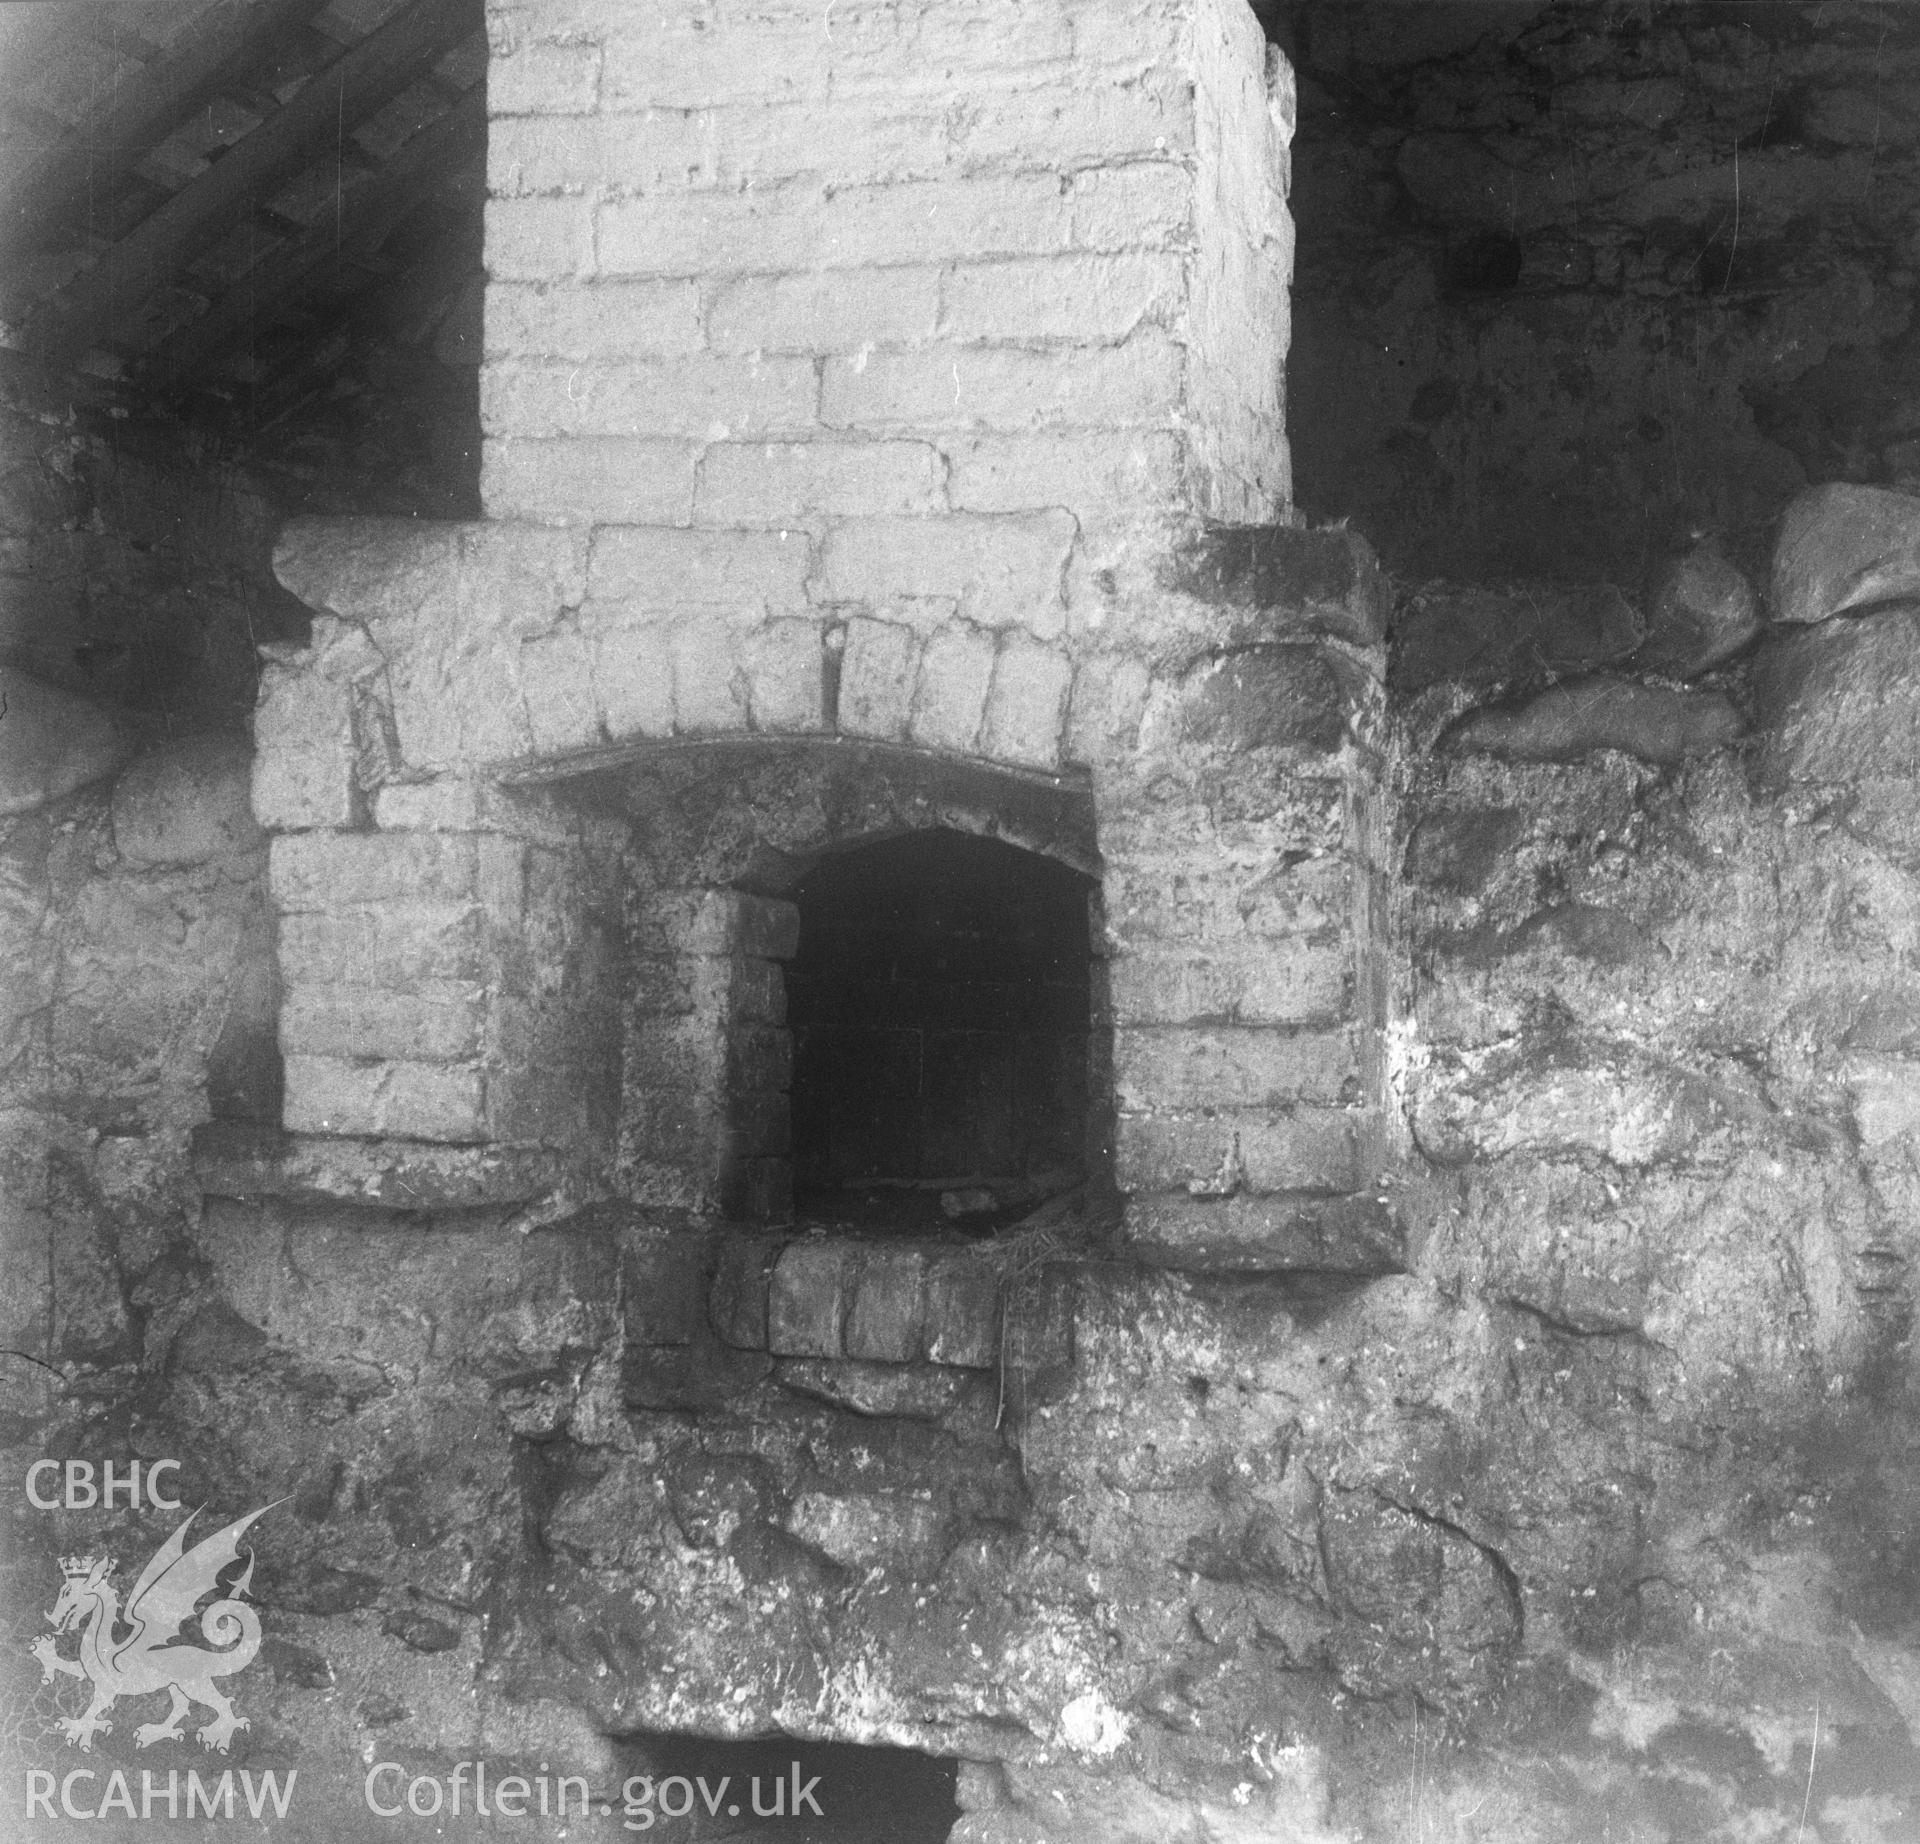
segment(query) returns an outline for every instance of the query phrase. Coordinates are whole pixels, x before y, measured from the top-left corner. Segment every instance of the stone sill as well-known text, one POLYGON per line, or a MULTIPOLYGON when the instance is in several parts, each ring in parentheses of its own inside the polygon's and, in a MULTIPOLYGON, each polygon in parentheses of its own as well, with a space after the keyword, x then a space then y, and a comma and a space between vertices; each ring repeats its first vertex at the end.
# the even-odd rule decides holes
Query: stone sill
POLYGON ((215 1120, 194 1130, 191 1162, 198 1187, 207 1195, 233 1198, 272 1197, 354 1204, 389 1210, 445 1210, 525 1204, 553 1193, 568 1175, 564 1157, 547 1149, 443 1144, 420 1141, 292 1134, 271 1126, 215 1120))

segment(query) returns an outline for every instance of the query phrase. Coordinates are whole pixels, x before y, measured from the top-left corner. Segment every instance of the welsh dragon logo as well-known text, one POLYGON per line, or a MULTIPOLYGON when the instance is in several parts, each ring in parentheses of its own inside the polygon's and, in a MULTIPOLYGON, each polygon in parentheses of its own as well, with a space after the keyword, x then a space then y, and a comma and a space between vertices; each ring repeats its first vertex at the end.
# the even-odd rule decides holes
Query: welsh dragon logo
POLYGON ((142 1724, 133 1737, 139 1747, 182 1736, 182 1723, 195 1703, 213 1711, 213 1720, 196 1731, 204 1747, 227 1753, 233 1732, 250 1726, 213 1682, 251 1664, 262 1642, 258 1615, 245 1601, 254 1565, 250 1549, 241 1575, 223 1590, 218 1578, 240 1560, 239 1538, 271 1505, 259 1508, 186 1548, 186 1534, 198 1511, 191 1513, 145 1565, 122 1608, 110 1579, 115 1565, 110 1557, 74 1556, 61 1558, 63 1585, 48 1618, 53 1629, 28 1648, 41 1664, 44 1683, 60 1675, 92 1681, 93 1696, 84 1714, 57 1722, 66 1740, 90 1752, 94 1735, 113 1729, 105 1713, 119 1698, 169 1691, 172 1704, 164 1720, 142 1724), (216 1650, 187 1642, 183 1630, 209 1592, 219 1596, 197 1614, 200 1631, 216 1650), (58 1655, 58 1637, 82 1626, 77 1660, 58 1655))

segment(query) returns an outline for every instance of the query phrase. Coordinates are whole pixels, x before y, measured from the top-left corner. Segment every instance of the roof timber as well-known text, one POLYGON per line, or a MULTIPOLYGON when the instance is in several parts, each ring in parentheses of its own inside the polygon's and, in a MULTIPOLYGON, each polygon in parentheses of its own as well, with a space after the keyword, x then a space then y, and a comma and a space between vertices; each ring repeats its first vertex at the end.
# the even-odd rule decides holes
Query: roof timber
POLYGON ((476 88, 405 143, 378 175, 347 196, 341 221, 321 223, 268 255, 252 270, 241 276, 201 317, 180 330, 142 362, 142 372, 155 384, 185 379, 237 339, 259 317, 290 299, 332 262, 357 262, 373 251, 420 201, 421 183, 450 166, 477 158, 485 146, 485 95, 476 88))
POLYGON ((308 80, 294 96, 131 230, 38 311, 27 330, 36 355, 55 363, 69 362, 102 342, 203 245, 216 237, 236 212, 252 208, 332 141, 386 105, 419 71, 481 26, 479 0, 414 0, 308 80))
POLYGON ((89 194, 119 179, 165 139, 187 115, 225 89, 239 85, 286 30, 317 14, 326 0, 263 0, 255 6, 209 8, 177 47, 148 65, 137 81, 123 85, 111 106, 97 119, 50 144, 9 186, 4 217, 0 217, 0 259, 8 258, 47 234, 61 219, 83 214, 89 194))

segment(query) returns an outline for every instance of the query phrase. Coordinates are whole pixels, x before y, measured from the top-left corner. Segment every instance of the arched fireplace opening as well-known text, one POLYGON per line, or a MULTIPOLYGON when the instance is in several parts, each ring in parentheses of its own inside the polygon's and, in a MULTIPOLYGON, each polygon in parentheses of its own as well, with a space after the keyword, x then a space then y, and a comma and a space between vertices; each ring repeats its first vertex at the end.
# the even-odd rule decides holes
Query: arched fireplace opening
POLYGON ((876 1230, 996 1229, 1083 1182, 1087 1173, 1091 977, 1089 877, 1047 857, 991 839, 936 827, 832 853, 812 868, 791 893, 800 918, 798 951, 786 968, 788 1027, 793 1034, 792 1149, 796 1212, 803 1221, 876 1230))

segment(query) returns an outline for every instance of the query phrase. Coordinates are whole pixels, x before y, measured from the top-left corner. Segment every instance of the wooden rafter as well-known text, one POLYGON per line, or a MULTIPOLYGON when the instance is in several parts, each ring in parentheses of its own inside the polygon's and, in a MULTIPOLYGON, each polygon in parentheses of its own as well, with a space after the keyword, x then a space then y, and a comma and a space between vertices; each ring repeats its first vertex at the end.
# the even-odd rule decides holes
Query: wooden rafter
POLYGON ((330 263, 355 261, 374 250, 420 200, 421 182, 457 163, 477 156, 484 147, 486 117, 483 91, 475 89, 404 144, 378 176, 349 194, 341 223, 321 223, 261 261, 257 269, 238 279, 202 316, 165 341, 144 364, 143 372, 161 384, 187 377, 241 336, 252 321, 283 303, 330 263))
POLYGON ((321 10, 326 0, 262 0, 259 5, 210 8, 177 48, 146 67, 138 82, 128 83, 98 119, 51 144, 8 186, 4 217, 0 219, 0 259, 12 258, 39 241, 59 222, 83 214, 89 194, 114 184, 179 125, 180 121, 221 91, 241 83, 277 39, 321 10))
POLYGON ((140 223, 39 311, 28 328, 37 355, 52 363, 69 362, 105 339, 238 211, 251 208, 328 144, 380 108, 419 71, 480 25, 479 0, 415 0, 308 80, 297 94, 140 223))

